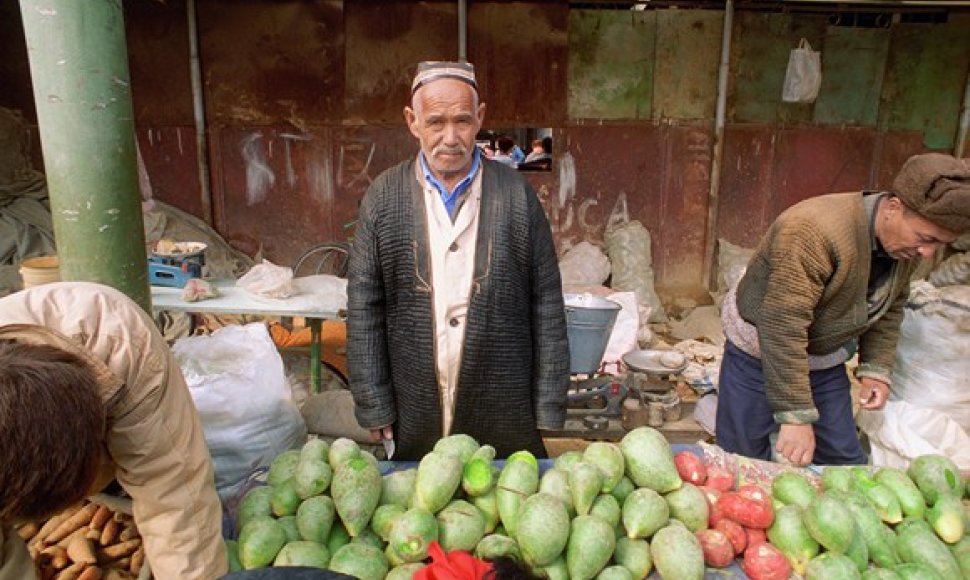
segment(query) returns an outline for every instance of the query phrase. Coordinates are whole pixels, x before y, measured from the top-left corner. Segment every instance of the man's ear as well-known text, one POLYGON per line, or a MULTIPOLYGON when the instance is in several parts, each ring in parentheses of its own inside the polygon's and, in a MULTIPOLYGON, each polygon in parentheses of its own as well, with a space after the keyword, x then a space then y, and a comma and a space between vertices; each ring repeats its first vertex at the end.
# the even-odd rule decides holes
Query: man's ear
POLYGON ((486 107, 486 103, 480 103, 477 110, 478 121, 480 126, 483 124, 485 115, 486 107))
POLYGON ((403 110, 405 120, 408 127, 413 136, 419 139, 421 138, 417 125, 417 116, 413 109, 409 106, 405 106, 403 110))

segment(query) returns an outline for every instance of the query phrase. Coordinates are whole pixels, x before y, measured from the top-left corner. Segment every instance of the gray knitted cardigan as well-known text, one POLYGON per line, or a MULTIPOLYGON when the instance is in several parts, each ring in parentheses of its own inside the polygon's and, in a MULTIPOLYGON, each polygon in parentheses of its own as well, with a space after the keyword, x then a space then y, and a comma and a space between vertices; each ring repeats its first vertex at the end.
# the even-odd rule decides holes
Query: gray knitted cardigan
MULTIPOLYGON (((535 193, 513 169, 485 160, 482 167, 482 194, 473 279, 457 387, 453 433, 464 433, 495 447, 500 458, 521 449, 546 456, 538 428, 561 428, 564 423, 569 359, 560 275, 549 224, 535 193)), ((421 459, 441 436, 441 407, 434 352, 433 289, 423 192, 416 178, 412 159, 384 172, 371 186, 362 201, 349 267, 348 363, 357 419, 365 429, 393 423, 397 448, 395 459, 421 459)))

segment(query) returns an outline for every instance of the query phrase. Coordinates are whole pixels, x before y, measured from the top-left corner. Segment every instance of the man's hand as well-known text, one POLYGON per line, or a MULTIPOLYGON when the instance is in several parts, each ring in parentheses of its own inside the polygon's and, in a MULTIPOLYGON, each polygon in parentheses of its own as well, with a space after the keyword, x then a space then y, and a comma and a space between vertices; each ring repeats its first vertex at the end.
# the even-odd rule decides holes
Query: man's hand
POLYGON ((814 427, 810 424, 781 424, 776 445, 776 451, 794 465, 803 466, 812 462, 815 446, 814 427))
POLYGON ((380 442, 384 439, 393 439, 393 429, 391 425, 386 426, 374 429, 370 429, 370 433, 372 441, 376 443, 380 442))
POLYGON ((861 380, 861 387, 859 393, 859 401, 861 408, 869 410, 878 410, 883 408, 888 399, 890 390, 889 385, 884 382, 872 377, 863 377, 861 380))

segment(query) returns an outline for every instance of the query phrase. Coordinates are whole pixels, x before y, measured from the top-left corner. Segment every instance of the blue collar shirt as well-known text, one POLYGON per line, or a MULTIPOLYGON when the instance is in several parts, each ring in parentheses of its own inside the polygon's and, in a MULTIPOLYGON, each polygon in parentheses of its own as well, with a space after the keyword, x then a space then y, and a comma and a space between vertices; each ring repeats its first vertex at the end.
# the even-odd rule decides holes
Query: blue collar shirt
POLYGON ((476 145, 472 158, 472 165, 468 174, 457 184, 453 190, 449 192, 447 187, 435 177, 428 166, 423 151, 418 155, 425 180, 437 190, 446 209, 449 215, 454 220, 456 212, 456 206, 458 201, 461 197, 469 188, 481 164, 480 157, 480 151, 476 145))

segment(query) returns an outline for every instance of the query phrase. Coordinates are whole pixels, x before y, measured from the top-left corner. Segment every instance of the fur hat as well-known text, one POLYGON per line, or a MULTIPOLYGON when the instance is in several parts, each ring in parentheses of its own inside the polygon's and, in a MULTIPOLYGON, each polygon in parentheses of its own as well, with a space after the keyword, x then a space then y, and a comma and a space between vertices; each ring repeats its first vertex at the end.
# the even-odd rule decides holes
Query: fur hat
POLYGON ((970 168, 965 161, 944 154, 930 153, 910 157, 905 163, 893 183, 892 192, 903 201, 905 205, 933 223, 957 234, 970 230, 970 168))

